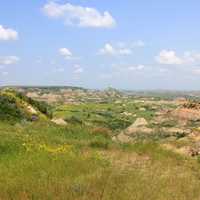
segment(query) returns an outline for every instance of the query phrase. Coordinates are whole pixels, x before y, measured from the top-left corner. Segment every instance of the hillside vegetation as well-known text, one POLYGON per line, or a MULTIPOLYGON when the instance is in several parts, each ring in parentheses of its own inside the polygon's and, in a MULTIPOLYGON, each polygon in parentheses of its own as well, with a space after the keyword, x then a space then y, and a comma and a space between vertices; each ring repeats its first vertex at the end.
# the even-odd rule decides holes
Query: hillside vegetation
POLYGON ((7 90, 0 91, 0 119, 2 120, 19 121, 24 119, 25 120, 31 120, 44 119, 47 117, 51 117, 51 115, 50 106, 43 102, 39 102, 27 97, 21 93, 20 93, 16 91, 7 89, 7 90))
MULTIPOLYGON (((94 199, 95 200, 187 200, 199 200, 200 194, 200 165, 196 159, 173 152, 173 151, 162 148, 159 142, 155 140, 150 140, 136 141, 132 144, 115 142, 111 139, 122 127, 114 129, 107 127, 107 123, 94 123, 84 115, 82 119, 87 121, 87 123, 71 123, 69 120, 72 116, 74 107, 70 107, 70 112, 65 111, 66 107, 58 107, 53 115, 59 117, 63 116, 68 119, 68 124, 63 126, 57 125, 51 122, 47 115, 46 110, 40 107, 42 104, 13 91, 1 91, 0 98, 1 98, 0 109, 1 115, 0 123, 0 199, 7 200, 37 199, 82 200, 94 199), (32 117, 36 115, 27 108, 31 105, 37 113, 38 119, 34 121, 32 117)), ((92 119, 97 115, 93 112, 99 109, 102 105, 95 109, 93 104, 88 110, 84 107, 78 106, 77 109, 80 114, 83 108, 92 115, 92 119)), ((105 110, 109 107, 110 112, 115 108, 109 105, 105 110)), ((151 119, 152 115, 148 115, 147 119, 151 119)), ((136 109, 138 115, 143 115, 136 109)), ((112 115, 117 116, 117 111, 112 115)), ((104 119, 112 120, 109 117, 104 119)), ((131 115, 129 119, 131 122, 131 115)))

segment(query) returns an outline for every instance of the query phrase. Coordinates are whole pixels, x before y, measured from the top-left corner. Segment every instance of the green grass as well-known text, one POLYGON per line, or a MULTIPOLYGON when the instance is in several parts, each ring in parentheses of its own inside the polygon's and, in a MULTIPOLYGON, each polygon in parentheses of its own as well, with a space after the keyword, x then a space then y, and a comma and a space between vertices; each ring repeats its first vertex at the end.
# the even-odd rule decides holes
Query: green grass
POLYGON ((101 200, 159 200, 198 200, 200 196, 200 166, 198 162, 189 158, 183 157, 170 151, 162 149, 157 142, 141 142, 133 144, 119 144, 112 142, 110 132, 106 129, 95 129, 79 125, 70 125, 66 127, 62 127, 46 122, 29 122, 12 125, 4 122, 0 122, 0 199, 8 200, 15 199, 48 199, 86 200, 90 199, 101 200))
POLYGON ((128 102, 117 104, 113 102, 114 103, 97 104, 91 103, 76 105, 62 105, 55 108, 54 113, 54 117, 59 118, 64 118, 67 122, 72 123, 81 123, 86 124, 90 126, 97 126, 106 127, 114 131, 119 131, 126 128, 134 122, 136 118, 141 117, 143 117, 148 120, 152 119, 154 115, 155 111, 151 109, 151 107, 136 103, 128 102), (145 111, 141 111, 140 109, 143 105, 146 110, 145 111), (122 113, 127 112, 132 114, 128 116, 122 113))

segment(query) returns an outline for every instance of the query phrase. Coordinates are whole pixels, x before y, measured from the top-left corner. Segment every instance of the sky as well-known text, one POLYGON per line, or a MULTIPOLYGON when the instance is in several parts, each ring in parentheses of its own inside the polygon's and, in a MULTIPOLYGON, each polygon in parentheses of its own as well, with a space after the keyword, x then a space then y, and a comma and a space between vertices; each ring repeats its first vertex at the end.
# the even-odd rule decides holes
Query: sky
POLYGON ((155 0, 67 0, 36 0, 32 1, 22 0, 7 0, 0 2, 0 86, 7 85, 57 85, 80 86, 88 88, 95 88, 102 89, 110 86, 121 89, 129 89, 133 90, 148 89, 191 90, 200 90, 200 0, 169 0, 165 1, 155 0))

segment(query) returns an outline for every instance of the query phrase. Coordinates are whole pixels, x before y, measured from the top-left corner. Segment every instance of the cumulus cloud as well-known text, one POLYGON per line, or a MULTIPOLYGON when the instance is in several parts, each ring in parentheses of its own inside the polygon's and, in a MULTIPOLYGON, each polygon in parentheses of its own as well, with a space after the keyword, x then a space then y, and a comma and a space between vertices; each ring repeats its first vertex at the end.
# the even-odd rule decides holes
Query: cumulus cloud
POLYGON ((5 41, 13 40, 17 40, 18 38, 18 34, 15 30, 8 28, 4 28, 1 24, 0 27, 0 40, 5 41))
POLYGON ((74 66, 75 70, 74 69, 73 73, 78 74, 80 74, 84 72, 84 70, 80 65, 76 65, 74 66))
POLYGON ((132 54, 132 50, 127 48, 123 48, 125 49, 119 49, 117 50, 119 55, 128 55, 132 54))
POLYGON ((139 65, 135 66, 132 66, 128 67, 128 70, 132 71, 139 70, 139 71, 144 69, 146 67, 143 65, 139 65))
POLYGON ((116 53, 115 50, 111 44, 107 43, 108 44, 105 44, 104 48, 100 49, 99 53, 101 54, 105 54, 114 55, 116 53))
POLYGON ((184 53, 184 58, 185 62, 190 63, 194 63, 200 61, 200 53, 187 51, 185 52, 184 53))
POLYGON ((119 47, 118 49, 116 46, 116 48, 111 45, 110 43, 106 43, 103 48, 99 50, 99 54, 104 55, 116 56, 117 55, 128 55, 132 54, 132 50, 128 48, 123 48, 119 47))
POLYGON ((60 48, 59 50, 59 54, 65 58, 66 59, 72 59, 73 56, 70 50, 66 48, 60 48))
POLYGON ((111 28, 115 26, 116 25, 116 21, 108 11, 101 13, 97 10, 94 8, 85 7, 69 4, 71 3, 61 4, 53 2, 48 2, 50 3, 45 4, 43 8, 44 13, 51 18, 60 19, 64 20, 65 24, 68 25, 75 25, 81 27, 85 27, 106 28, 111 28))
POLYGON ((140 40, 133 42, 132 46, 135 47, 144 47, 145 45, 144 41, 140 40))
POLYGON ((79 74, 82 73, 84 71, 83 68, 77 68, 79 69, 75 69, 74 72, 75 73, 77 74, 78 72, 79 74))
POLYGON ((161 64, 172 65, 177 65, 186 64, 186 65, 198 62, 200 61, 200 53, 193 52, 187 51, 181 56, 177 56, 177 53, 175 51, 171 50, 162 50, 159 54, 159 55, 155 57, 156 61, 161 64))
POLYGON ((12 65, 17 63, 20 59, 19 57, 13 56, 7 56, 3 57, 0 57, 0 65, 12 65))
POLYGON ((183 62, 183 59, 177 56, 175 51, 171 50, 162 50, 156 58, 155 58, 157 62, 161 64, 174 65, 178 65, 183 64, 184 60, 183 62))
POLYGON ((62 67, 56 67, 58 68, 54 68, 53 71, 54 72, 64 72, 66 70, 62 67))

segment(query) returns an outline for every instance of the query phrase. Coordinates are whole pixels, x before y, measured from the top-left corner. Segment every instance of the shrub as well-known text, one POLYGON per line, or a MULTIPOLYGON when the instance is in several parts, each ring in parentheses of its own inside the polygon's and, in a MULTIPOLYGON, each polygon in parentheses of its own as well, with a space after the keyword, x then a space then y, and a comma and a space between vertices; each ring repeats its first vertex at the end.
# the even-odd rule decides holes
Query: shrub
POLYGON ((96 139, 92 141, 91 141, 89 146, 93 148, 108 149, 109 147, 109 142, 107 140, 103 139, 96 139))
POLYGON ((10 96, 2 95, 0 95, 0 119, 3 120, 18 120, 23 118, 23 113, 21 109, 17 106, 15 98, 14 98, 10 96))
POLYGON ((73 117, 67 118, 64 120, 66 121, 73 124, 83 124, 83 122, 80 118, 76 116, 71 116, 73 117))
POLYGON ((108 128, 109 128, 113 130, 122 129, 124 129, 132 124, 131 123, 129 120, 117 118, 112 118, 114 119, 109 120, 107 124, 108 128))
POLYGON ((93 135, 97 135, 104 136, 106 138, 110 138, 112 133, 111 132, 108 128, 102 127, 99 127, 92 129, 92 133, 93 135))

